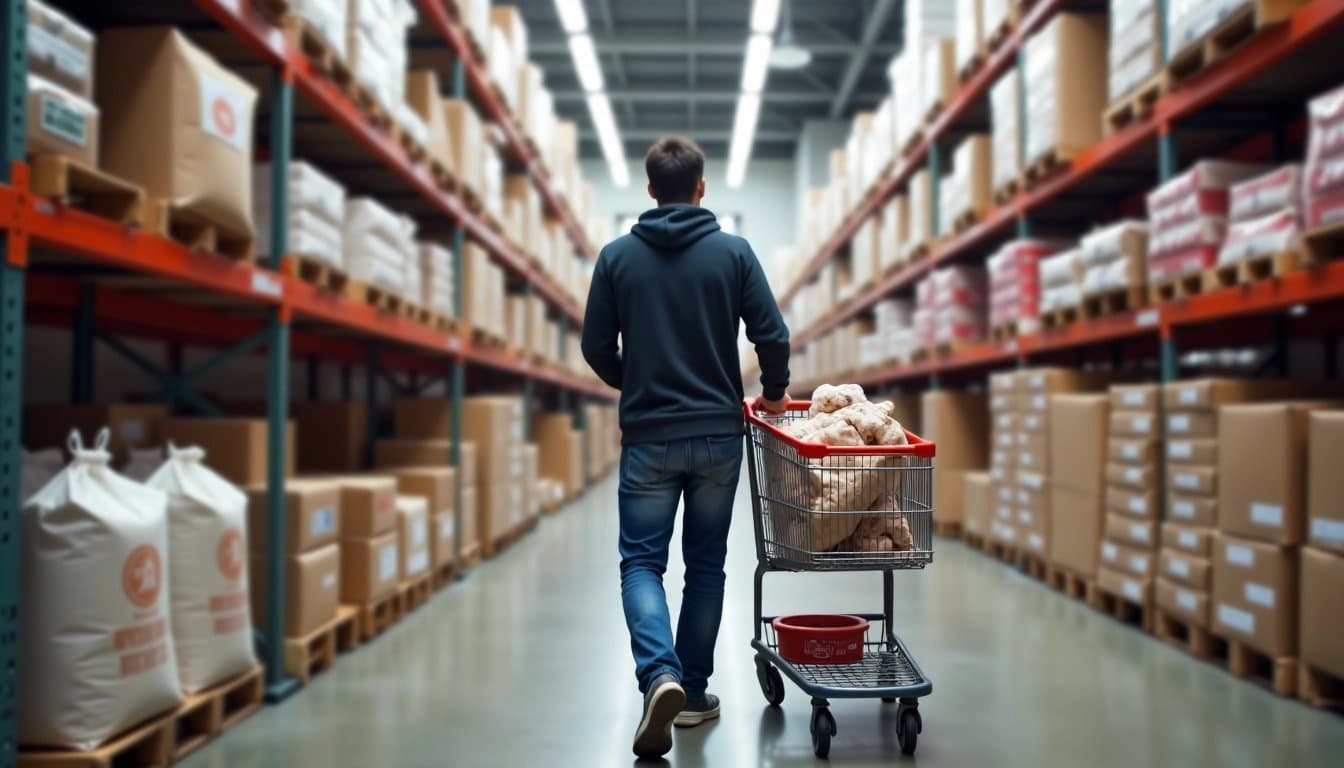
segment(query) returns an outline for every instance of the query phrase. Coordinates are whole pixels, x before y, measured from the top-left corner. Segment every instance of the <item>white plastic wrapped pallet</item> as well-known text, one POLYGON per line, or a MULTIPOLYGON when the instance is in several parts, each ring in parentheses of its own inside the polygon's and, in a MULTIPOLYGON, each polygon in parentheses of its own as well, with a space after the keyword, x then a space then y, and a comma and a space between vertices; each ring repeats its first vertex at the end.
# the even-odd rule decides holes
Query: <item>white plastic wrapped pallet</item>
POLYGON ((170 444, 167 460, 146 483, 167 497, 169 544, 169 577, 173 636, 180 681, 185 694, 197 693, 255 667, 249 606, 246 519, 247 497, 205 465, 205 452, 199 448, 178 449, 170 444))
POLYGON ((1158 31, 1157 0, 1111 0, 1109 63, 1109 98, 1113 101, 1124 96, 1158 71, 1162 64, 1158 31))
POLYGON ((1039 309, 1042 314, 1060 309, 1077 306, 1081 303, 1081 276, 1082 272, 1080 251, 1075 248, 1041 259, 1038 264, 1040 289, 1040 300, 1039 309))
POLYGON ((345 60, 348 54, 347 38, 348 34, 348 13, 350 0, 286 0, 289 12, 302 19, 317 38, 341 59, 345 60))
POLYGON ((403 248, 402 222, 400 218, 370 198, 354 198, 347 201, 342 243, 345 262, 351 277, 373 287, 399 295, 404 285, 405 254, 403 248))
POLYGON ((454 316, 454 292, 455 288, 453 264, 454 254, 450 249, 434 243, 424 242, 419 244, 419 255, 422 272, 423 305, 432 312, 448 317, 454 316))
POLYGON ((1017 68, 1011 68, 991 87, 990 94, 992 133, 992 187, 997 190, 1017 180, 1022 168, 1021 151, 1021 133, 1018 94, 1019 90, 1019 74, 1017 68))
POLYGON ((89 750, 126 728, 178 706, 182 699, 169 616, 166 499, 161 492, 124 478, 109 468, 108 431, 102 430, 93 449, 85 449, 76 433, 70 437, 71 463, 25 503, 22 513, 21 598, 18 669, 25 683, 18 686, 18 740, 19 744, 89 750))
POLYGON ((979 53, 984 39, 982 0, 956 0, 956 64, 959 71, 967 67, 979 53))
POLYGON ((1143 286, 1149 228, 1144 220, 1123 220, 1084 236, 1079 246, 1082 275, 1081 289, 1083 296, 1091 296, 1111 291, 1143 286))

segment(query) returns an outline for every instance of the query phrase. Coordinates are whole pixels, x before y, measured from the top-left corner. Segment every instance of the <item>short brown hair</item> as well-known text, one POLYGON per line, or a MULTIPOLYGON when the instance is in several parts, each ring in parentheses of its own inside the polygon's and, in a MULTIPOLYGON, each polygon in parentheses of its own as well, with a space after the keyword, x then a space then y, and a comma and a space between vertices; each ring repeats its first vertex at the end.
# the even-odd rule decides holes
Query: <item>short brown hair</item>
POLYGON ((704 173, 705 153, 693 140, 678 136, 668 136, 660 139, 652 145, 645 157, 645 169, 656 199, 661 203, 690 202, 704 173))

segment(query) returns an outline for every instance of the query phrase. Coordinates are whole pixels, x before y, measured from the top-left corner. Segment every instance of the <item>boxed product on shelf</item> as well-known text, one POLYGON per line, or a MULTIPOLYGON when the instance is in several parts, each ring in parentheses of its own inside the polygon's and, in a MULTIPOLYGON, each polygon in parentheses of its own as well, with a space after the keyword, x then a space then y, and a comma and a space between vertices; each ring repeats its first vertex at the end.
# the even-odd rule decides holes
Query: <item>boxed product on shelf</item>
POLYGON ((964 518, 963 507, 964 473, 969 470, 983 470, 989 466, 989 423, 988 398, 982 393, 943 391, 931 391, 922 394, 920 422, 923 437, 938 444, 938 470, 934 477, 935 517, 941 523, 961 523, 964 518))
MULTIPOLYGON (((306 162, 292 160, 287 174, 288 214, 288 247, 285 255, 296 255, 337 268, 345 268, 342 233, 345 216, 346 193, 345 188, 306 162)), ((272 166, 268 163, 260 163, 254 166, 252 177, 252 199, 255 225, 258 233, 256 252, 259 258, 270 257, 271 187, 272 166)))
POLYGON ((348 16, 350 5, 349 0, 282 0, 269 4, 278 7, 271 9, 282 15, 281 21, 284 26, 289 27, 292 21, 300 22, 307 31, 314 36, 341 61, 346 61, 348 57, 348 16))
POLYGON ((451 459, 451 441, 447 439, 438 439, 397 437, 375 440, 373 462, 375 467, 388 468, 430 466, 446 465, 451 459))
POLYGON ((1104 14, 1059 13, 1026 43, 1024 57, 1026 91, 1024 164, 1027 168, 1043 160, 1049 165, 1070 160, 1080 152, 1092 146, 1101 138, 1101 114, 1106 105, 1106 80, 1107 18, 1104 14))
MULTIPOLYGON (((490 80, 502 97, 503 103, 507 109, 516 112, 518 107, 518 96, 520 60, 511 43, 509 34, 500 26, 491 24, 486 63, 490 80)), ((516 13, 516 9, 508 6, 492 8, 492 16, 498 10, 510 10, 516 13)), ((521 60, 525 61, 526 57, 522 55, 521 60)))
POLYGON ((1301 215, 1297 210, 1284 209, 1276 213, 1232 224, 1227 228, 1223 243, 1219 246, 1216 264, 1220 266, 1231 265, 1246 261, 1283 254, 1295 254, 1301 251, 1301 215))
POLYGON ((1110 0, 1109 91, 1109 101, 1118 101, 1161 71, 1163 65, 1159 27, 1158 4, 1156 0, 1110 0))
POLYGON ((1149 283, 1162 283, 1186 274, 1201 272, 1215 263, 1218 251, 1226 234, 1230 187, 1236 182, 1255 177, 1263 172, 1264 166, 1227 161, 1201 160, 1183 173, 1150 192, 1147 197, 1150 231, 1148 259, 1149 283))
MULTIPOLYGON (((268 478, 268 423, 264 419, 192 418, 172 418, 161 423, 160 436, 165 443, 198 446, 204 449, 213 470, 235 484, 243 487, 265 484, 268 478)), ((285 477, 294 475, 295 439, 294 422, 286 423, 285 477)))
POLYGON ((1288 164, 1262 174, 1232 183, 1228 189, 1228 216, 1232 222, 1244 222, 1287 210, 1301 211, 1303 196, 1303 167, 1298 164, 1288 164))
POLYGON ((484 250, 474 243, 466 243, 461 262, 461 273, 463 305, 460 309, 460 318, 468 327, 485 332, 502 339, 506 336, 505 319, 505 276, 502 268, 492 262, 484 250))
POLYGON ((331 478, 340 486, 340 499, 339 510, 342 517, 339 526, 341 541, 376 537, 389 532, 395 532, 397 481, 392 475, 345 475, 331 478))
POLYGON ((991 520, 988 535, 991 540, 1015 549, 1018 544, 1018 521, 1016 488, 1018 459, 1017 442, 1017 428, 1019 421, 1019 399, 1016 393, 1015 373, 1001 372, 989 376, 989 404, 992 426, 990 454, 991 496, 991 520))
POLYGON ((367 420, 367 409, 363 402, 349 401, 337 402, 297 401, 290 404, 290 415, 296 426, 297 455, 295 462, 300 472, 355 472, 363 466, 367 420))
POLYGON ((105 403, 107 404, 24 405, 22 424, 24 446, 30 450, 57 448, 68 456, 69 440, 72 430, 84 435, 95 435, 105 427, 109 429, 109 441, 105 449, 112 455, 112 464, 117 467, 123 466, 134 448, 160 448, 165 442, 161 426, 169 417, 168 407, 161 404, 105 403))
POLYGON ((896 152, 894 132, 895 122, 895 106, 893 98, 889 95, 882 100, 874 114, 873 123, 863 150, 864 157, 861 184, 864 189, 871 189, 893 160, 896 152))
POLYGON ((903 260, 914 260, 926 252, 934 236, 933 206, 933 186, 932 179, 927 169, 921 169, 911 177, 908 188, 909 212, 909 224, 908 235, 903 252, 903 260))
POLYGON ((903 263, 903 246, 909 236, 909 211, 908 198, 904 195, 894 195, 882 209, 881 236, 879 244, 878 267, 879 274, 885 275, 895 267, 903 263))
POLYGON ((851 192, 851 201, 855 203, 862 199, 866 187, 864 180, 866 171, 865 166, 866 157, 865 150, 869 135, 872 133, 875 116, 873 112, 858 112, 853 118, 850 132, 845 145, 845 167, 843 171, 846 186, 851 192))
POLYGON ((503 175, 504 168, 503 161, 498 150, 493 144, 488 143, 477 150, 482 153, 482 185, 479 191, 485 212, 497 220, 503 216, 503 175))
POLYGON ((1039 311, 1042 316, 1061 310, 1080 306, 1082 298, 1082 269, 1081 250, 1076 247, 1042 258, 1038 261, 1039 311))
MULTIPOLYGON (((285 610, 283 627, 284 637, 299 638, 314 632, 335 617, 341 598, 341 546, 333 542, 311 550, 285 556, 284 564, 285 610)), ((249 560, 249 583, 251 594, 252 621, 258 631, 266 632, 269 626, 266 604, 268 578, 265 552, 254 550, 249 560)))
POLYGON ((969 70, 972 63, 980 59, 985 38, 982 8, 982 0, 957 0, 956 7, 955 63, 959 73, 969 70))
POLYGON ((1307 0, 1284 0, 1277 2, 1253 2, 1249 0, 1169 0, 1166 12, 1166 32, 1169 61, 1174 59, 1186 48, 1202 44, 1203 38, 1234 15, 1254 5, 1253 18, 1257 28, 1270 25, 1288 18, 1298 6, 1305 5, 1307 0))
POLYGON ((456 471, 453 467, 437 466, 433 467, 408 467, 389 471, 396 479, 398 493, 405 496, 419 497, 425 499, 430 541, 430 563, 436 569, 455 562, 455 547, 457 495, 456 471))
POLYGON ((989 136, 982 134, 970 134, 953 152, 951 174, 942 180, 940 187, 940 234, 952 234, 963 219, 977 220, 989 210, 991 203, 991 146, 989 136))
POLYGON ((965 486, 963 491, 964 505, 964 514, 963 527, 966 534, 982 538, 989 535, 991 525, 993 503, 991 477, 987 471, 965 471, 962 476, 965 486))
POLYGON ((45 153, 61 155, 91 167, 97 167, 99 162, 99 135, 100 111, 93 102, 53 82, 29 73, 27 80, 26 115, 26 150, 30 153, 45 153))
POLYGON ((39 0, 29 0, 26 4, 26 52, 28 73, 54 84, 87 101, 94 96, 94 59, 96 39, 93 33, 60 11, 39 0))
POLYGON ((987 303, 986 274, 983 268, 963 265, 945 267, 932 271, 928 279, 932 287, 934 305, 936 313, 935 344, 982 341, 987 335, 987 303))
POLYGON ((340 579, 340 596, 343 603, 355 605, 365 605, 377 602, 395 594, 399 584, 401 566, 397 532, 394 530, 371 537, 343 539, 340 545, 341 568, 340 579))
POLYGON ((1344 449, 1344 410, 1316 411, 1310 415, 1309 430, 1307 509, 1308 518, 1306 535, 1311 546, 1344 554, 1344 504, 1339 503, 1344 497, 1344 473, 1338 472, 1338 457, 1344 449))
POLYGON ((101 112, 101 168, 145 187, 149 197, 166 200, 175 208, 205 220, 220 233, 220 239, 252 240, 253 231, 251 191, 253 124, 256 89, 215 61, 175 27, 129 27, 104 30, 98 48, 96 93, 101 112))
POLYGON ((1307 155, 1304 170, 1305 227, 1312 229, 1344 219, 1344 128, 1344 86, 1321 95, 1310 101, 1308 106, 1309 124, 1307 155))
POLYGON ((422 241, 419 245, 419 261, 421 272, 422 295, 419 303, 428 310, 445 318, 455 317, 455 287, 453 261, 454 255, 450 249, 437 243, 422 241))
MULTIPOLYGON (((341 487, 338 480, 329 478, 288 478, 283 495, 284 537, 283 553, 288 557, 310 552, 337 542, 340 537, 340 521, 341 487)), ((268 485, 260 484, 245 488, 248 499, 247 537, 249 550, 255 558, 265 558, 268 544, 268 485)))
POLYGON ((1091 297, 1118 291, 1141 289, 1145 286, 1149 228, 1146 222, 1137 220, 1124 220, 1095 231, 1083 237, 1079 245, 1081 276, 1081 295, 1091 297))
POLYGON ((567 495, 572 496, 581 492, 584 483, 583 450, 583 434, 573 429, 573 417, 568 412, 554 413, 539 413, 533 417, 533 437, 539 447, 539 470, 542 476, 557 480, 565 487, 567 495))
POLYGON ((342 238, 344 261, 350 277, 370 287, 395 295, 401 295, 405 290, 409 264, 405 251, 405 221, 374 199, 360 197, 347 200, 342 238))
POLYGON ((922 48, 907 45, 900 54, 893 58, 888 71, 888 77, 893 89, 891 94, 895 104, 895 124, 896 146, 898 151, 906 146, 919 134, 923 113, 920 109, 922 83, 920 71, 922 48))
POLYGON ((369 93, 377 104, 391 116, 396 117, 398 105, 404 105, 404 80, 407 67, 407 30, 416 23, 414 11, 405 0, 349 0, 348 15, 347 59, 354 80, 369 93))
POLYGON ((482 147, 486 140, 484 126, 474 107, 468 100, 446 99, 442 102, 452 148, 452 167, 463 185, 478 195, 483 192, 485 168, 482 147))
POLYGON ((405 97, 407 106, 417 114, 424 127, 424 145, 430 159, 437 162, 446 170, 451 173, 456 171, 453 141, 445 108, 441 85, 436 71, 431 69, 419 69, 406 72, 405 97))
POLYGON ((1215 538, 1213 560, 1214 568, 1211 628, 1215 635, 1240 643, 1273 658, 1296 657, 1297 651, 1299 561, 1299 548, 1280 546, 1218 533, 1215 538))
POLYGON ((400 560, 399 565, 399 581, 404 582, 415 580, 430 573, 431 559, 430 514, 427 500, 424 496, 398 494, 396 498, 397 529, 397 537, 400 560))
POLYGON ((1344 589, 1344 557, 1337 553, 1306 547, 1301 550, 1300 598, 1299 663, 1304 666, 1301 679, 1311 690, 1300 690, 1299 694, 1306 700, 1310 694, 1322 698, 1328 692, 1316 683, 1315 677, 1321 674, 1344 679, 1344 647, 1337 640, 1344 635, 1343 616, 1337 608, 1338 597, 1344 589))
POLYGON ((883 234, 880 217, 869 217, 857 230, 850 244, 851 284, 856 292, 861 292, 872 285, 875 279, 881 274, 878 265, 878 255, 883 234))
POLYGON ((990 91, 992 188, 997 192, 1007 187, 1012 187, 1018 183, 1023 166, 1021 138, 1023 129, 1019 107, 1019 77, 1017 68, 1011 68, 992 85, 990 91))
POLYGON ((1049 241, 1037 240, 1014 240, 1006 243, 986 260, 990 294, 988 323, 992 329, 1015 324, 1018 334, 1032 333, 1037 327, 1040 301, 1039 262, 1041 258, 1057 251, 1059 246, 1049 241))
POLYGON ((926 116, 939 112, 949 104, 956 94, 957 86, 957 78, 955 58, 955 40, 949 37, 941 37, 926 41, 922 49, 921 72, 922 79, 920 92, 921 98, 919 105, 920 113, 926 116))
POLYGON ((1095 572, 1104 512, 1104 496, 1110 399, 1109 394, 1057 394, 1049 397, 1049 472, 1050 502, 1048 508, 1049 557, 1052 565, 1065 568, 1082 578, 1090 579, 1095 572))
POLYGON ((982 0, 982 22, 987 45, 990 39, 1001 40, 1006 36, 1007 28, 1014 24, 1017 18, 1017 9, 1013 0, 982 0))

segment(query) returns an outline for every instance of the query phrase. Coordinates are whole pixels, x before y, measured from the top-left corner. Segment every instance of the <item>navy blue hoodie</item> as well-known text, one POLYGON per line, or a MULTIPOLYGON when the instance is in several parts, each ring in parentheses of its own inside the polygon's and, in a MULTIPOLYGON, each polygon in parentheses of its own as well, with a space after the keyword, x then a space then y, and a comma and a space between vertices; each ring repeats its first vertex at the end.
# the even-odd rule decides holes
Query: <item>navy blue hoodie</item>
POLYGON ((582 349, 586 360, 605 383, 621 391, 620 417, 624 445, 741 433, 743 427, 741 366, 738 353, 739 323, 745 322, 747 336, 757 349, 764 395, 772 400, 783 396, 789 381, 789 334, 758 259, 745 239, 722 232, 713 212, 692 204, 666 205, 644 213, 630 233, 604 247, 595 265, 582 334, 582 349))

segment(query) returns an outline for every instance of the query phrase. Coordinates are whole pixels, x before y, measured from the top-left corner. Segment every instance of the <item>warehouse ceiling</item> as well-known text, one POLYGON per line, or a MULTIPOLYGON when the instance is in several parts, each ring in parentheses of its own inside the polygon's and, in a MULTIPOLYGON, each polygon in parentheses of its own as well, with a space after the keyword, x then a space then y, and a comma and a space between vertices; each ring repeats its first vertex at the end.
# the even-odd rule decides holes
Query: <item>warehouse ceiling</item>
MULTIPOLYGON (((713 160, 726 161, 741 77, 752 0, 585 0, 586 10, 622 139, 630 159, 641 158, 651 141, 667 133, 687 134, 699 141, 713 160)), ((753 156, 759 158, 792 157, 805 120, 845 115, 875 107, 890 89, 885 72, 901 37, 900 3, 889 0, 793 0, 792 11, 796 41, 813 53, 811 65, 798 71, 770 70, 753 156), (880 21, 876 30, 868 30, 874 20, 880 21)), ((596 160, 602 157, 552 0, 515 0, 529 26, 530 57, 544 68, 547 87, 555 94, 557 113, 582 127, 582 157, 596 160)))

